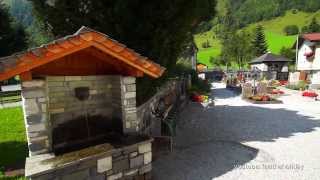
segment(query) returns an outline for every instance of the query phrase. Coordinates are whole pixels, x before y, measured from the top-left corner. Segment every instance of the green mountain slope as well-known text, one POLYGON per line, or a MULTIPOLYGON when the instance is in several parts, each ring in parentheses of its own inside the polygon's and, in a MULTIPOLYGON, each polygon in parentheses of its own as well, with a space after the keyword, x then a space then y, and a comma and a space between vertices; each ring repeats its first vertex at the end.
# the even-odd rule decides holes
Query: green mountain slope
MULTIPOLYGON (((318 12, 312 13, 301 12, 287 11, 285 15, 269 20, 251 24, 244 28, 243 29, 251 33, 258 24, 262 24, 264 26, 265 30, 266 37, 270 51, 277 54, 279 53, 282 47, 291 47, 296 39, 296 36, 286 36, 283 31, 284 28, 289 25, 297 25, 300 29, 304 26, 310 23, 311 19, 315 16, 320 21, 320 9, 318 12)), ((215 36, 215 34, 212 30, 214 27, 209 31, 198 34, 194 36, 195 41, 199 49, 198 56, 198 61, 212 67, 210 60, 211 57, 217 57, 220 53, 221 49, 221 45, 219 41, 215 36), (202 44, 208 41, 211 46, 210 48, 203 48, 202 44)))

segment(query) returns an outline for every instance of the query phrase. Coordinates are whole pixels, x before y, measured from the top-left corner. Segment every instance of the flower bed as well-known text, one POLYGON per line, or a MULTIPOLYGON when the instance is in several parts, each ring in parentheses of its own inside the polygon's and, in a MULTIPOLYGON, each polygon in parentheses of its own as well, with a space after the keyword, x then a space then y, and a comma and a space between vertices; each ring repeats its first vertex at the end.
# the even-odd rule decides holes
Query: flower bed
POLYGON ((302 94, 302 96, 306 97, 310 97, 314 98, 318 97, 318 94, 316 92, 310 91, 304 91, 302 94))
POLYGON ((268 95, 256 95, 254 96, 253 96, 247 99, 246 100, 254 104, 280 104, 283 102, 281 101, 271 97, 268 95))
POLYGON ((193 102, 197 102, 201 103, 206 102, 208 101, 209 97, 205 95, 200 95, 195 93, 191 95, 191 99, 193 102))
POLYGON ((273 95, 283 95, 284 93, 285 92, 278 89, 273 89, 271 93, 273 95))

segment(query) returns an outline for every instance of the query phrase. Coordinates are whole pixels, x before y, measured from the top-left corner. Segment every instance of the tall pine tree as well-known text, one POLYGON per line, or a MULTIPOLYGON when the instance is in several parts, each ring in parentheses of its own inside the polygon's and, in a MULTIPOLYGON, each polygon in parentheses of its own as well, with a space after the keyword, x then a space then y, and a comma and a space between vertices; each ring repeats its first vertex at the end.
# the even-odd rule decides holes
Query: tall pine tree
POLYGON ((320 26, 317 21, 315 17, 314 17, 308 27, 308 32, 311 33, 320 32, 320 26))
POLYGON ((264 29, 262 25, 258 25, 255 30, 254 37, 251 44, 252 45, 253 53, 256 57, 258 57, 268 52, 268 46, 265 37, 264 29))

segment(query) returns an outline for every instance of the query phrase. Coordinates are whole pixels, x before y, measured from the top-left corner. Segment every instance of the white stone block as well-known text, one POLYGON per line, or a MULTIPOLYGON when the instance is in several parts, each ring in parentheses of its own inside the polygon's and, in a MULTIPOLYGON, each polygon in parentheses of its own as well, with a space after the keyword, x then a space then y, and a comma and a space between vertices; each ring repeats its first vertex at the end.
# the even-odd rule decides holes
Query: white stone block
POLYGON ((126 99, 129 98, 135 98, 136 96, 136 92, 126 92, 124 96, 126 99))
POLYGON ((121 171, 120 173, 112 175, 107 177, 107 180, 115 180, 120 179, 123 175, 121 171))
POLYGON ((144 163, 145 165, 151 163, 152 161, 152 152, 148 152, 144 154, 144 163))
POLYGON ((125 125, 126 123, 126 127, 127 129, 131 128, 131 125, 130 121, 126 121, 125 125))
POLYGON ((64 82, 62 81, 53 81, 51 82, 52 81, 48 82, 48 87, 59 87, 64 86, 64 82))
POLYGON ((126 91, 127 92, 135 92, 136 90, 136 85, 134 84, 130 84, 125 86, 126 88, 125 87, 126 91))
POLYGON ((138 146, 138 151, 140 154, 148 152, 151 152, 152 148, 151 147, 151 143, 148 143, 144 144, 138 146))
POLYGON ((126 84, 135 84, 135 79, 136 81, 135 77, 123 77, 123 83, 126 84))
POLYGON ((38 132, 46 130, 45 124, 41 123, 33 125, 27 125, 27 131, 30 132, 38 132))
POLYGON ((22 96, 23 97, 27 99, 36 98, 45 97, 45 93, 43 89, 36 89, 32 90, 22 90, 21 94, 22 96))
POLYGON ((44 97, 40 97, 42 98, 38 98, 38 102, 42 103, 46 102, 46 98, 44 97))
POLYGON ((56 109, 49 109, 49 112, 53 114, 62 113, 66 110, 63 108, 58 108, 56 109))
POLYGON ((89 91, 90 95, 93 95, 98 94, 98 91, 96 90, 91 90, 89 91))
POLYGON ((45 83, 45 81, 43 80, 34 80, 30 81, 26 81, 22 82, 22 87, 25 88, 40 87, 44 87, 45 83))
POLYGON ((65 79, 65 77, 63 76, 47 76, 47 81, 64 81, 65 79))
POLYGON ((112 156, 108 156, 110 157, 103 158, 98 160, 97 163, 97 171, 98 173, 102 173, 112 169, 112 156))
POLYGON ((138 173, 138 169, 132 169, 134 170, 129 170, 127 173, 126 171, 124 175, 126 176, 130 176, 134 175, 138 173))
POLYGON ((82 80, 92 80, 92 81, 97 79, 97 76, 82 76, 82 80))
POLYGON ((43 103, 42 105, 41 103, 41 108, 42 112, 46 112, 47 110, 47 105, 43 103))
POLYGON ((81 76, 66 76, 65 79, 67 81, 78 81, 82 80, 81 76))
POLYGON ((48 136, 43 136, 39 137, 30 137, 29 141, 30 140, 29 144, 31 142, 37 141, 48 140, 48 136))
POLYGON ((137 156, 138 154, 138 152, 133 152, 129 154, 129 157, 132 158, 137 156))
POLYGON ((36 99, 24 99, 23 105, 26 113, 28 115, 34 114, 38 114, 40 111, 39 106, 36 101, 36 99))

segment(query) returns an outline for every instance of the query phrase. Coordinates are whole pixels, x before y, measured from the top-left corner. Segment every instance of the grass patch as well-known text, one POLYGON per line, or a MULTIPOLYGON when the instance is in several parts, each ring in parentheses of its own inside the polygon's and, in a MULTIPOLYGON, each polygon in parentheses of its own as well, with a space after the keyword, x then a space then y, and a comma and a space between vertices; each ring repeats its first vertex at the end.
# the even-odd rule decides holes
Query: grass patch
POLYGON ((279 54, 282 47, 288 47, 286 48, 292 47, 296 39, 296 36, 287 36, 280 34, 275 33, 270 31, 266 31, 266 37, 269 49, 272 53, 279 54))
MULTIPOLYGON (((3 167, 13 166, 20 162, 24 161, 27 155, 27 146, 23 116, 22 110, 19 106, 18 108, 12 108, 0 109, 0 165, 0 169, 2 166, 2 171, 4 170, 3 167)), ((0 179, 23 179, 23 177, 3 177, 0 172, 0 179)))

